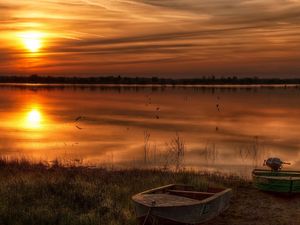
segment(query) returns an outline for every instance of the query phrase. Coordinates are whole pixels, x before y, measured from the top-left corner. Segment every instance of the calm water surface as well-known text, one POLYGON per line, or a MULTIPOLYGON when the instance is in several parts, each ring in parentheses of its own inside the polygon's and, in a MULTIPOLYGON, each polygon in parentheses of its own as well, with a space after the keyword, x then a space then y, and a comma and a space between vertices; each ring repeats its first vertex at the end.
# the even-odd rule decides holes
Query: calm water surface
POLYGON ((296 87, 255 87, 251 88, 239 87, 156 87, 76 86, 0 85, 0 155, 7 157, 51 161, 55 159, 59 159, 67 163, 82 163, 90 165, 123 166, 121 167, 165 166, 169 156, 170 141, 177 135, 185 145, 184 166, 188 168, 212 170, 235 173, 248 176, 252 168, 262 165, 263 159, 273 156, 277 156, 291 163, 290 169, 300 169, 300 89, 296 87), (145 160, 145 145, 148 153, 145 160))

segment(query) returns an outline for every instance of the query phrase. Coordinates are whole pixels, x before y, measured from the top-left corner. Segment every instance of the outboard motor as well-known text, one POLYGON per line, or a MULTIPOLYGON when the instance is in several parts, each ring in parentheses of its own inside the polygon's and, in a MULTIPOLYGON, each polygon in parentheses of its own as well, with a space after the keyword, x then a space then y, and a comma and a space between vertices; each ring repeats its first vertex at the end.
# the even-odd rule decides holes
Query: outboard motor
POLYGON ((270 168, 274 171, 278 171, 282 169, 282 165, 285 164, 291 165, 289 164, 291 163, 284 162, 282 161, 278 158, 269 158, 266 160, 264 160, 264 166, 268 166, 270 168))

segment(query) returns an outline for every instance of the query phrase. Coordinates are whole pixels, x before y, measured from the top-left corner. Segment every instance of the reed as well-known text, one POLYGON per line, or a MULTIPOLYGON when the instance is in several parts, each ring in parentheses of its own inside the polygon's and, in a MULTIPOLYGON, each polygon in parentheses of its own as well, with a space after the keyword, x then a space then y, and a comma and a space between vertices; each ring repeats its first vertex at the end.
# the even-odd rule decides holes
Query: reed
POLYGON ((181 183, 193 185, 204 191, 209 186, 215 186, 222 187, 225 185, 235 187, 248 184, 247 182, 235 177, 231 177, 227 175, 203 173, 192 171, 182 171, 174 172, 155 169, 139 170, 141 169, 117 170, 110 170, 102 168, 91 168, 75 165, 64 166, 58 161, 52 164, 43 162, 33 163, 24 159, 14 160, 9 160, 6 158, 0 158, 0 224, 7 225, 28 225, 36 224, 43 225, 53 224, 64 225, 100 225, 98 224, 111 225, 126 224, 130 225, 136 224, 135 217, 130 197, 134 194, 147 189, 171 183, 181 183))

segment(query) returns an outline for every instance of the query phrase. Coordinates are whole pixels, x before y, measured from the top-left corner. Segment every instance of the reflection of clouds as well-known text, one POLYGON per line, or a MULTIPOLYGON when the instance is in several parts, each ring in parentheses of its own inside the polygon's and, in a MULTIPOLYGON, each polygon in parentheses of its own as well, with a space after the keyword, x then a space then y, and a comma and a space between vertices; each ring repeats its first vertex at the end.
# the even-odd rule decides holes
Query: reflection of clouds
POLYGON ((114 163, 118 164, 133 161, 138 165, 142 159, 143 147, 143 134, 146 129, 151 133, 151 143, 156 143, 158 152, 165 150, 165 143, 177 132, 184 136, 187 147, 185 162, 187 166, 217 168, 242 168, 244 164, 248 166, 253 166, 253 159, 257 160, 258 166, 265 157, 272 156, 278 156, 284 160, 293 162, 292 168, 297 168, 300 154, 299 130, 297 126, 299 122, 298 89, 258 89, 251 91, 240 89, 235 92, 231 90, 217 89, 212 93, 211 89, 206 90, 190 88, 167 88, 162 92, 153 92, 149 89, 142 89, 137 92, 133 89, 128 89, 121 92, 111 89, 92 91, 88 89, 77 89, 67 88, 63 90, 52 89, 48 91, 44 89, 39 89, 35 92, 24 89, 20 90, 3 88, 0 92, 10 97, 6 98, 1 97, 1 104, 6 107, 0 109, 0 117, 7 118, 0 129, 0 153, 5 154, 16 155, 21 154, 30 155, 36 158, 46 157, 50 159, 57 157, 82 158, 86 161, 98 163, 107 162, 113 153, 114 163), (28 99, 40 99, 44 115, 51 118, 41 132, 31 131, 13 127, 11 123, 14 119, 7 115, 22 109, 28 99), (255 137, 258 137, 257 158, 249 153, 255 144, 255 137), (78 122, 82 130, 78 130, 74 125, 74 119, 80 115, 85 118, 78 122), (215 107, 217 95, 222 97, 217 101, 223 107, 219 113, 215 107), (148 96, 151 96, 151 105, 146 106, 148 96), (155 113, 159 114, 160 119, 155 119, 155 113), (188 102, 181 96, 188 96, 188 102), (215 126, 220 127, 216 132, 215 126), (158 113, 156 107, 161 108, 158 113))
POLYGON ((1 136, 0 137, 0 156, 3 155, 9 154, 14 154, 18 153, 21 149, 16 144, 16 139, 15 135, 7 135, 8 130, 4 129, 0 129, 1 136))

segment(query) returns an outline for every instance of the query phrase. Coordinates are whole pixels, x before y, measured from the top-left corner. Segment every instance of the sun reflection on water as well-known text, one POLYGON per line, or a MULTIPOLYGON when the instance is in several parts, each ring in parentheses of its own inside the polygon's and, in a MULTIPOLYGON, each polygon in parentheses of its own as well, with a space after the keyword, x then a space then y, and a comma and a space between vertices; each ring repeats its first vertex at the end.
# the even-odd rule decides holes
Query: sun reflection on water
POLYGON ((42 114, 39 108, 32 108, 31 110, 27 112, 25 119, 25 127, 27 128, 34 129, 41 128, 41 124, 43 117, 42 119, 42 114))

